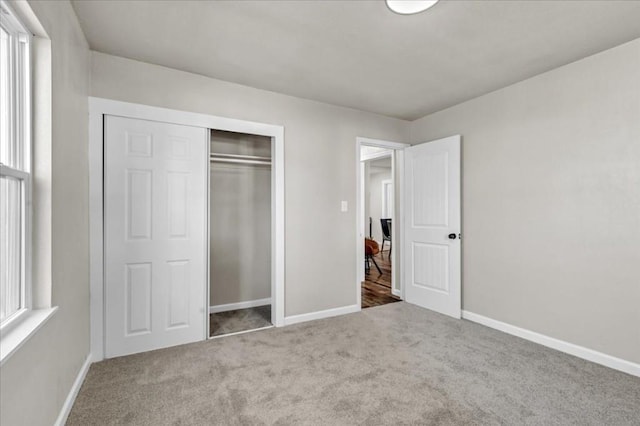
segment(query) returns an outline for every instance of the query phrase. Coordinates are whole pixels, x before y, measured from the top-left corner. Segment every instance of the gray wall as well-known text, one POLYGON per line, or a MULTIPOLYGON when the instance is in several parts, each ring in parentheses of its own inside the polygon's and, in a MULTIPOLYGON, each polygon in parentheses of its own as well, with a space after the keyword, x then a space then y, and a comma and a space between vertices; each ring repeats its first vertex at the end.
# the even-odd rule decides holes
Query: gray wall
MULTIPOLYGON (((271 297, 271 167, 261 166, 212 162, 210 172, 210 306, 264 299, 271 297)), ((250 155, 271 157, 271 139, 228 132, 212 131, 211 152, 217 153, 250 155)))
POLYGON ((631 361, 640 363, 640 39, 631 42, 423 118, 411 123, 412 141, 416 143, 456 134, 463 135, 463 306, 466 310, 631 361))
POLYGON ((356 180, 356 137, 360 136, 402 142, 408 140, 408 122, 292 97, 221 81, 189 73, 109 55, 92 52, 92 96, 100 97, 266 123, 284 125, 285 135, 285 315, 289 316, 356 304, 356 256, 356 219, 355 214, 356 180), (346 214, 340 211, 340 200, 348 200, 349 210, 346 214))
MULTIPOLYGON (((33 10, 51 39, 52 63, 52 135, 50 180, 35 183, 38 189, 51 192, 51 196, 42 196, 42 200, 51 200, 50 211, 35 210, 34 215, 50 215, 50 222, 36 218, 39 232, 51 232, 51 246, 45 249, 53 256, 50 262, 39 258, 44 255, 42 247, 38 250, 38 265, 51 264, 51 274, 39 270, 38 277, 51 277, 52 282, 38 282, 34 284, 45 289, 44 294, 50 291, 52 305, 59 307, 58 312, 3 365, 0 371, 0 425, 51 425, 56 419, 75 379, 89 352, 88 189, 88 105, 87 98, 90 82, 90 60, 88 46, 69 2, 46 2, 30 2, 33 10)), ((43 305, 43 295, 39 294, 36 303, 43 305)), ((35 240, 45 241, 49 239, 33 236, 35 240)), ((40 206, 48 206, 50 202, 44 201, 40 206)))

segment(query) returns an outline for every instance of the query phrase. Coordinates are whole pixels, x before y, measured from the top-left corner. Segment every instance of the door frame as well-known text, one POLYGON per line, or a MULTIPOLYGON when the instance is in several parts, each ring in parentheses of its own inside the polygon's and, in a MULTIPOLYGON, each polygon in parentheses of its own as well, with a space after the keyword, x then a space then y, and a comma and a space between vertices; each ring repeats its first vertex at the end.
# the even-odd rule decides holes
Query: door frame
MULTIPOLYGON (((104 165, 104 115, 109 115, 219 130, 266 136, 272 138, 271 221, 272 248, 271 255, 271 298, 274 326, 284 326, 285 300, 285 248, 284 227, 285 223, 284 186, 284 126, 267 124, 203 114, 163 108, 93 97, 89 97, 89 187, 90 287, 90 354, 93 362, 104 360, 105 336, 104 257, 104 212, 103 207, 104 165)), ((209 308, 209 281, 207 280, 203 290, 205 294, 204 318, 205 324, 202 340, 208 340, 209 308)), ((207 278, 209 273, 209 263, 207 258, 207 278)))
MULTIPOLYGON (((397 214, 393 219, 393 225, 395 230, 392 234, 392 247, 397 249, 392 251, 392 294, 404 299, 403 273, 402 267, 398 268, 400 264, 402 253, 397 248, 402 246, 402 232, 397 231, 402 229, 404 216, 403 205, 404 188, 403 184, 404 174, 404 148, 409 147, 409 144, 363 137, 356 137, 355 145, 356 195, 356 295, 358 311, 362 307, 361 292, 361 284, 364 279, 364 246, 363 241, 365 234, 365 226, 363 204, 362 177, 361 160, 360 155, 362 146, 368 146, 388 149, 393 151, 392 156, 392 175, 395 185, 399 190, 394 192, 394 202, 397 214), (398 272, 398 279, 394 278, 398 272)), ((383 156, 371 156, 371 159, 383 156)))
MULTIPOLYGON (((381 195, 382 205, 381 218, 389 217, 390 216, 384 213, 388 213, 389 202, 389 198, 386 196, 388 195, 386 189, 387 185, 391 185, 392 195, 395 202, 395 189, 394 187, 395 179, 391 179, 385 179, 381 181, 381 195)), ((394 168, 392 163, 392 178, 393 174, 394 168)), ((395 211, 395 205, 393 205, 392 211, 395 211)), ((395 216, 392 212, 392 217, 395 216)), ((392 158, 393 161, 393 155, 392 158)))

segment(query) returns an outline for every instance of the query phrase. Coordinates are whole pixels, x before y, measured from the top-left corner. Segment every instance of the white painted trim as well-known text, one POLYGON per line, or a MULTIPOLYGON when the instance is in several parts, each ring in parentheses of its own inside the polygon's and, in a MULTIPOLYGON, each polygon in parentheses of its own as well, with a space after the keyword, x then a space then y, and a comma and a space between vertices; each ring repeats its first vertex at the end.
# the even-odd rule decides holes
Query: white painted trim
MULTIPOLYGON (((211 200, 211 163, 210 159, 211 151, 211 140, 212 138, 211 131, 207 131, 207 138, 206 149, 207 163, 206 168, 207 172, 206 187, 206 204, 208 213, 206 219, 206 239, 205 243, 206 259, 206 276, 205 297, 206 303, 210 303, 211 297, 211 270, 210 266, 211 254, 211 216, 210 212, 211 200)), ((210 338, 210 315, 204 315, 203 318, 205 331, 207 338, 210 338)), ((211 307, 209 307, 209 314, 210 312, 211 307)))
POLYGON ((394 151, 393 162, 393 169, 394 177, 398 179, 396 184, 397 191, 394 202, 397 203, 395 209, 397 214, 394 218, 394 223, 392 235, 392 247, 394 247, 392 258, 392 270, 396 264, 398 271, 396 274, 398 279, 392 282, 392 293, 405 301, 405 271, 402 267, 403 263, 402 255, 403 251, 403 231, 405 216, 404 206, 405 188, 404 165, 405 164, 404 157, 405 152, 401 149, 394 151))
POLYGON ((253 332, 258 331, 269 329, 275 327, 272 325, 268 325, 270 326, 261 327, 253 329, 223 334, 209 337, 209 340, 217 339, 231 336, 244 334, 253 332))
POLYGON ((104 306, 103 302, 104 296, 104 256, 103 233, 103 115, 97 111, 90 111, 89 122, 89 193, 90 221, 89 225, 90 247, 90 342, 92 361, 101 361, 104 357, 104 306))
POLYGON ((581 346, 551 337, 490 318, 467 311, 462 310, 462 318, 503 332, 574 356, 629 374, 640 377, 640 364, 625 360, 609 355, 581 346))
POLYGON ((357 137, 356 140, 357 144, 362 145, 377 147, 393 149, 403 149, 407 147, 412 146, 410 144, 384 140, 362 137, 357 137))
MULTIPOLYGON (((365 177, 368 172, 368 166, 366 162, 357 161, 358 164, 356 182, 357 187, 356 200, 356 257, 356 280, 359 287, 364 280, 364 248, 362 247, 365 236, 367 236, 366 224, 364 218, 364 208, 366 200, 365 189, 365 177)), ((357 304, 361 306, 361 290, 357 289, 357 304)), ((357 142, 356 147, 357 159, 360 154, 360 146, 357 142)))
POLYGON ((315 320, 337 316, 358 312, 362 309, 359 303, 356 305, 352 305, 336 308, 325 310, 302 314, 284 317, 285 325, 289 325, 315 320))
POLYGON ((279 125, 267 124, 197 113, 170 109, 101 98, 89 97, 89 107, 90 113, 102 114, 154 121, 212 129, 266 136, 277 137, 283 134, 283 127, 279 125))
POLYGON ((271 298, 266 298, 262 299, 259 299, 248 301, 239 302, 219 305, 214 305, 209 307, 209 313, 215 313, 224 312, 241 309, 263 306, 271 304, 271 298))
POLYGON ((355 242, 356 248, 356 305, 361 308, 362 302, 362 291, 361 286, 364 279, 364 256, 365 258, 363 243, 365 237, 364 208, 364 175, 366 171, 366 165, 360 160, 361 152, 361 142, 360 138, 356 138, 355 148, 356 180, 356 206, 355 210, 356 234, 356 238, 355 242))
POLYGON ((54 424, 56 426, 64 426, 74 404, 76 398, 92 363, 91 360, 92 357, 90 353, 86 358, 70 390, 58 416, 54 424))
MULTIPOLYGON (((392 179, 383 179, 381 182, 381 195, 382 203, 380 215, 381 218, 386 218, 391 217, 393 220, 395 213, 393 212, 389 215, 386 214, 388 210, 388 203, 389 201, 387 197, 386 186, 390 184, 392 191, 392 195, 395 202, 395 192, 393 174, 392 179)), ((392 174, 394 169, 392 164, 392 166, 391 172, 392 174)))
POLYGON ((50 308, 30 310, 25 309, 24 312, 11 323, 6 325, 0 333, 0 367, 29 340, 57 311, 58 306, 50 308))
POLYGON ((378 159, 386 158, 391 156, 391 150, 387 150, 389 151, 384 151, 376 152, 360 156, 360 161, 370 161, 378 159))
MULTIPOLYGON (((267 124, 190 112, 181 111, 93 97, 89 97, 89 156, 90 178, 90 266, 91 352, 93 361, 104 360, 104 296, 103 203, 103 115, 109 115, 235 132, 265 136, 272 138, 272 210, 272 322, 277 326, 284 326, 285 294, 285 198, 284 153, 284 127, 280 125, 267 124)), ((203 340, 209 338, 205 328, 203 340)), ((203 309, 208 310, 208 298, 203 309)))
MULTIPOLYGON (((399 176, 404 174, 403 159, 403 150, 411 145, 408 144, 361 137, 356 137, 355 146, 356 182, 356 242, 356 305, 361 308, 361 284, 364 279, 364 244, 365 228, 362 186, 362 162, 360 156, 361 146, 371 146, 387 148, 391 149, 392 167, 392 177, 399 176)), ((393 216, 394 230, 402 229, 404 212, 403 207, 403 180, 399 179, 398 185, 400 189, 397 194, 394 187, 394 194, 396 209, 400 214, 393 216)), ((396 280, 396 274, 395 265, 402 260, 398 250, 392 250, 392 289, 396 287, 404 299, 402 292, 402 267, 400 271, 400 280, 396 280)), ((396 230, 392 235, 392 247, 398 247, 402 242, 402 236, 396 230)))
POLYGON ((272 324, 277 327, 284 326, 285 310, 285 169, 284 146, 284 126, 270 126, 269 130, 272 132, 272 169, 271 174, 272 196, 272 210, 271 214, 272 226, 271 230, 272 242, 271 285, 272 313, 272 324))
MULTIPOLYGON (((391 250, 391 289, 400 288, 400 284, 397 279, 398 265, 396 261, 398 254, 398 250, 393 250, 396 238, 395 235, 398 233, 393 230, 400 224, 396 220, 396 209, 397 197, 395 185, 396 181, 396 172, 397 168, 396 166, 397 150, 393 150, 391 157, 391 182, 394 208, 391 215, 392 223, 392 237, 389 243, 389 250, 391 250)), ((385 202, 386 195, 382 195, 383 205, 385 202)), ((383 180, 382 188, 384 193, 384 182, 383 180)), ((382 244, 380 244, 381 248, 382 244)))

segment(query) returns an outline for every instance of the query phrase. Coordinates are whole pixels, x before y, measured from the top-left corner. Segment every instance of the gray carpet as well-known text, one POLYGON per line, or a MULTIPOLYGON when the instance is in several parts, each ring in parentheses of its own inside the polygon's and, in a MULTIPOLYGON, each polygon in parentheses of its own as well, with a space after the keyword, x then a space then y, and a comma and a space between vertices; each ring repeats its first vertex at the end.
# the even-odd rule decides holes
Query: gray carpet
POLYGON ((445 425, 640 425, 640 379, 462 320, 455 320, 401 302, 368 309, 355 314, 229 337, 109 360, 92 365, 68 419, 68 425, 134 424, 139 425, 242 425, 264 424, 295 425, 400 424, 445 425))
POLYGON ((218 336, 226 334, 271 326, 271 305, 266 305, 257 307, 210 314, 210 336, 218 336))

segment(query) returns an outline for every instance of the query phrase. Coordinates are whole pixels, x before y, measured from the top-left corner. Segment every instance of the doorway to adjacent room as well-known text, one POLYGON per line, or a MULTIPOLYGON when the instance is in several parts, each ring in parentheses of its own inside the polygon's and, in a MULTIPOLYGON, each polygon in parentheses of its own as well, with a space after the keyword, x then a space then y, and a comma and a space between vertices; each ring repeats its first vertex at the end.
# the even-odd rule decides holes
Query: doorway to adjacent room
POLYGON ((359 195, 358 199, 359 237, 358 245, 362 248, 358 256, 358 273, 360 296, 360 307, 365 308, 401 301, 399 270, 396 266, 394 249, 397 244, 394 230, 397 225, 394 221, 399 195, 395 189, 398 170, 395 165, 398 160, 395 149, 404 148, 403 144, 359 138, 358 143, 359 177, 359 195))

